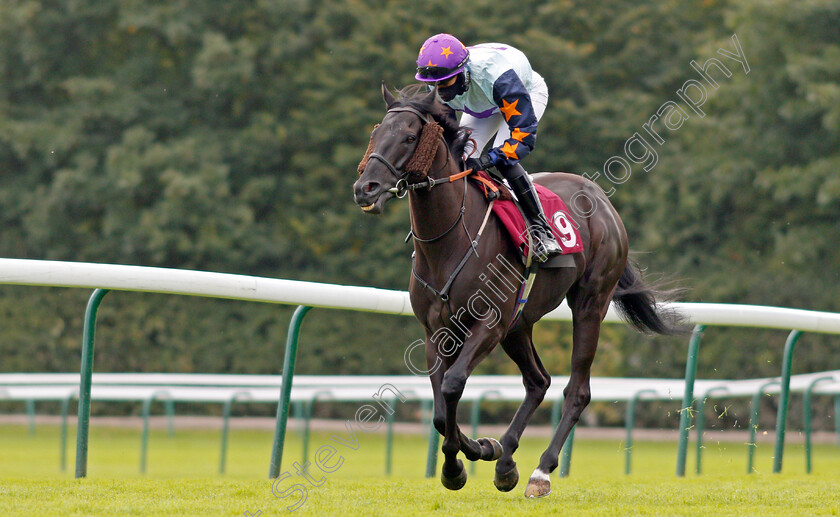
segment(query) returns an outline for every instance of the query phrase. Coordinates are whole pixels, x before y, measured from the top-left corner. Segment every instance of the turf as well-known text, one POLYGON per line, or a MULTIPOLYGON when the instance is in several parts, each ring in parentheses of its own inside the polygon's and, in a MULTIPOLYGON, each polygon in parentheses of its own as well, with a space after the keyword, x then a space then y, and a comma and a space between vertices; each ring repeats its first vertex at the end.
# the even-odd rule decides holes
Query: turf
MULTIPOLYGON (((683 478, 674 477, 676 443, 636 442, 633 451, 633 474, 623 475, 625 451, 620 442, 575 440, 571 477, 560 479, 553 475, 551 496, 538 500, 525 500, 522 495, 527 477, 536 464, 546 439, 526 437, 516 455, 522 479, 514 492, 500 493, 492 485, 492 464, 478 464, 463 490, 454 493, 443 488, 437 479, 424 479, 426 442, 422 436, 399 436, 395 439, 392 475, 384 474, 385 451, 383 435, 359 435, 357 451, 331 441, 332 433, 312 433, 309 457, 324 445, 333 444, 344 461, 333 473, 325 474, 312 466, 311 476, 317 487, 295 474, 294 463, 302 463, 301 439, 293 431, 289 434, 282 470, 289 473, 273 486, 267 478, 272 436, 270 432, 234 430, 230 437, 226 474, 219 475, 219 431, 177 431, 173 438, 164 431, 151 432, 147 474, 139 474, 140 434, 138 430, 92 428, 88 479, 73 479, 75 435, 71 431, 66 472, 60 472, 59 428, 42 426, 31 437, 23 426, 0 426, 0 515, 287 515, 531 515, 536 514, 609 515, 840 515, 840 447, 820 444, 814 448, 814 474, 805 475, 802 445, 786 447, 784 474, 772 474, 772 444, 760 444, 755 451, 756 474, 746 475, 746 445, 738 443, 708 443, 703 460, 703 476, 694 474, 693 448, 689 463, 690 474, 683 478), (305 501, 296 485, 307 486, 305 501), (294 512, 286 508, 300 502, 294 512)), ((337 455, 328 464, 337 465, 337 455)))

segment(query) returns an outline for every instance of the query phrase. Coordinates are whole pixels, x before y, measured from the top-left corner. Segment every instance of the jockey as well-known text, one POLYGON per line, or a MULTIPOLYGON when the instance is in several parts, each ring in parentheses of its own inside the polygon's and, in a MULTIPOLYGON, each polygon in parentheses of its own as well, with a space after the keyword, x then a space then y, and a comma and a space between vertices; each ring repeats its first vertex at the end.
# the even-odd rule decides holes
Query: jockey
POLYGON ((440 99, 456 111, 463 112, 459 125, 470 127, 479 157, 466 159, 466 167, 481 171, 495 166, 510 185, 529 221, 529 228, 534 239, 535 258, 541 263, 562 252, 545 217, 542 207, 530 177, 519 162, 534 148, 538 123, 544 112, 549 97, 544 79, 532 69, 526 56, 515 48, 505 44, 489 43, 466 47, 454 36, 443 33, 428 38, 421 48, 417 60, 416 79, 436 88, 440 99), (493 147, 486 152, 481 152, 494 134, 493 147))

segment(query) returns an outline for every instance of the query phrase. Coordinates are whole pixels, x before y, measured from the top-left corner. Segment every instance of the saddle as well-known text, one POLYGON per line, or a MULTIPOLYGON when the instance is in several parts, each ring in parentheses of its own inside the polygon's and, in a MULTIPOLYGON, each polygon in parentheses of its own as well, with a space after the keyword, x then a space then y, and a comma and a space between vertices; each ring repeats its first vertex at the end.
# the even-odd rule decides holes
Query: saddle
MULTIPOLYGON (((525 216, 519 207, 510 189, 502 182, 483 171, 476 171, 469 177, 483 189, 488 200, 494 201, 492 211, 501 221, 520 252, 522 260, 527 263, 529 252, 529 243, 530 239, 525 216)), ((547 262, 537 265, 542 268, 574 267, 575 263, 572 254, 583 251, 583 245, 578 231, 578 227, 564 201, 555 193, 539 184, 534 184, 545 213, 555 237, 563 250, 563 254, 552 258, 547 262)))

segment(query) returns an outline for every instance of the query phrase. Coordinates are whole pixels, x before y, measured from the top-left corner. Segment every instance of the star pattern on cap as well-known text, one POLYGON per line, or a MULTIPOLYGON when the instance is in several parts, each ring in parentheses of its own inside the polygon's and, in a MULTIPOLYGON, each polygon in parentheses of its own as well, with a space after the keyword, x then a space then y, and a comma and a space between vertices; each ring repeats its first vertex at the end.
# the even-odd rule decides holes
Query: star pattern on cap
POLYGON ((426 66, 430 67, 434 66, 438 66, 436 64, 432 63, 431 59, 429 59, 429 61, 426 66))
POLYGON ((516 140, 520 142, 522 142, 524 138, 531 134, 531 133, 522 131, 517 126, 511 134, 511 137, 516 140))
POLYGON ((451 50, 451 46, 449 47, 443 47, 441 51, 441 55, 445 56, 445 58, 448 58, 453 53, 451 50))
POLYGON ((508 121, 512 116, 521 115, 521 114, 516 108, 519 99, 514 100, 511 104, 506 99, 502 99, 503 105, 500 110, 504 115, 506 121, 508 121))
POLYGON ((516 152, 517 146, 518 148, 519 142, 512 145, 508 142, 505 142, 501 149, 504 154, 509 160, 511 159, 518 160, 519 158, 516 152))

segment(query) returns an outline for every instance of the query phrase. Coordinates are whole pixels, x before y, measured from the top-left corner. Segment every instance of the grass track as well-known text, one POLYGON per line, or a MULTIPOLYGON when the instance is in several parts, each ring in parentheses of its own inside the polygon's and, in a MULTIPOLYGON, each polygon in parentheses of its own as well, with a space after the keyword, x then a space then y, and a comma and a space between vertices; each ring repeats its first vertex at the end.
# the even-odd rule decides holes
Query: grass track
MULTIPOLYGON (((840 515, 840 448, 832 445, 817 445, 814 455, 814 474, 805 475, 802 446, 786 447, 784 474, 772 475, 772 444, 760 444, 756 451, 756 474, 746 475, 746 445, 729 443, 708 443, 703 460, 704 475, 695 476, 692 448, 687 478, 674 477, 676 443, 635 442, 632 476, 623 475, 624 450, 618 442, 576 440, 570 478, 552 478, 553 494, 539 501, 522 498, 525 482, 545 445, 545 439, 525 439, 516 455, 522 479, 513 493, 499 493, 492 485, 492 464, 480 464, 462 491, 449 493, 437 480, 423 478, 426 444, 421 436, 400 436, 395 439, 393 476, 384 477, 384 436, 358 433, 359 449, 354 451, 329 441, 332 433, 312 433, 310 453, 331 442, 346 461, 335 473, 324 474, 313 467, 313 477, 323 483, 317 487, 309 486, 306 501, 293 515, 573 515, 840 515)), ((70 434, 67 473, 59 472, 59 429, 43 425, 32 438, 22 426, 0 427, 0 515, 247 515, 289 515, 285 507, 298 500, 299 491, 282 500, 274 496, 267 475, 272 436, 270 432, 234 430, 230 436, 227 475, 218 475, 219 431, 178 431, 174 438, 159 430, 151 433, 147 476, 139 475, 140 431, 121 429, 92 429, 88 479, 73 480, 75 433, 70 434)), ((304 480, 294 474, 293 462, 301 462, 300 438, 290 432, 282 469, 291 475, 277 485, 279 493, 304 480)))

